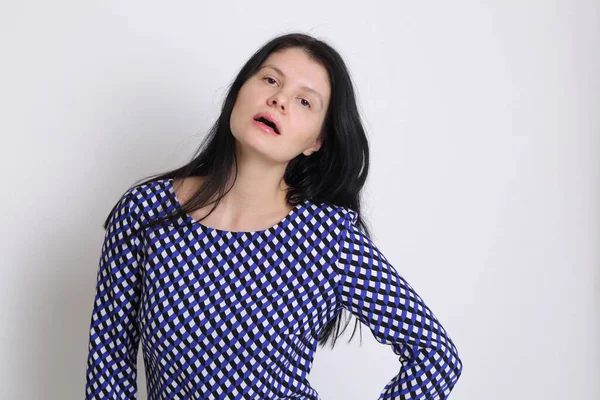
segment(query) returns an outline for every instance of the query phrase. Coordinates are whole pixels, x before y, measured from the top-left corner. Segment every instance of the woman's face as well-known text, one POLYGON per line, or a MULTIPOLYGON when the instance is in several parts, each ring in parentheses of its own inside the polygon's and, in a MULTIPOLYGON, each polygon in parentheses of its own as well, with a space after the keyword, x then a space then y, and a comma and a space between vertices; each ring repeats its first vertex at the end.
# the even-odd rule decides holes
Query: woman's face
POLYGON ((309 58, 303 50, 296 48, 291 48, 270 54, 255 74, 248 79, 240 89, 230 119, 231 132, 244 152, 253 151, 273 161, 285 163, 302 153, 309 155, 321 147, 320 133, 322 129, 330 98, 330 86, 327 72, 324 67, 309 58), (255 121, 255 117, 260 113, 266 113, 276 120, 279 134, 265 132, 265 125, 255 121))

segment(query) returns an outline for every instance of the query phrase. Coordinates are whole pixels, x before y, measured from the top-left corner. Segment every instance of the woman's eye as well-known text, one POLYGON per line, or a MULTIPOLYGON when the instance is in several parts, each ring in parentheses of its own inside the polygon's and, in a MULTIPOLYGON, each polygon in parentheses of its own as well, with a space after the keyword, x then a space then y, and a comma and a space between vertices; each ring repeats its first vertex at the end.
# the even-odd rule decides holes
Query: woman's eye
POLYGON ((268 83, 272 83, 270 81, 274 82, 275 84, 276 82, 276 80, 270 77, 266 77, 262 79, 264 80, 268 80, 270 82, 268 83))
POLYGON ((310 108, 310 103, 305 99, 301 99, 301 101, 306 103, 307 104, 301 103, 305 106, 309 106, 307 107, 310 108))

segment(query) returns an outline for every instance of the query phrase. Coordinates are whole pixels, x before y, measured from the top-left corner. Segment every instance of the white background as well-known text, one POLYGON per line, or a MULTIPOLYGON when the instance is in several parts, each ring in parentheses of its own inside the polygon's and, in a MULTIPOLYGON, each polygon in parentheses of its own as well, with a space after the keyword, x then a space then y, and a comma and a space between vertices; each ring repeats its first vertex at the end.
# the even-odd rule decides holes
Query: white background
MULTIPOLYGON (((251 54, 272 36, 298 30, 326 40, 342 54, 355 81, 360 109, 371 143, 372 161, 365 199, 365 216, 370 220, 376 244, 430 306, 456 344, 464 364, 463 374, 450 397, 454 399, 600 399, 600 53, 600 4, 596 1, 335 2, 306 0, 301 2, 231 1, 215 2, 81 1, 4 1, 0 9, 0 103, 1 161, 3 170, 0 303, 0 399, 82 399, 84 395, 88 332, 103 231, 101 224, 121 194, 138 179, 180 166, 187 161, 218 114, 228 84, 251 54)), ((379 344, 364 326, 362 347, 346 334, 335 349, 319 348, 309 380, 324 400, 375 399, 400 366, 390 347, 379 344)), ((139 399, 146 398, 144 368, 139 351, 139 399)))

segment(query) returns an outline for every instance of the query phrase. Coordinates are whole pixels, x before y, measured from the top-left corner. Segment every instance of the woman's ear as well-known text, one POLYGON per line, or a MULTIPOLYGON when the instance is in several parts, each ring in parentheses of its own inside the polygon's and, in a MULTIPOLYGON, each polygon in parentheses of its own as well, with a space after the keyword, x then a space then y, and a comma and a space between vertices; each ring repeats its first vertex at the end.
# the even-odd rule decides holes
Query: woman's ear
POLYGON ((314 152, 318 151, 321 148, 322 144, 322 135, 319 135, 315 140, 312 145, 312 146, 307 149, 302 153, 306 155, 307 156, 308 156, 314 152))

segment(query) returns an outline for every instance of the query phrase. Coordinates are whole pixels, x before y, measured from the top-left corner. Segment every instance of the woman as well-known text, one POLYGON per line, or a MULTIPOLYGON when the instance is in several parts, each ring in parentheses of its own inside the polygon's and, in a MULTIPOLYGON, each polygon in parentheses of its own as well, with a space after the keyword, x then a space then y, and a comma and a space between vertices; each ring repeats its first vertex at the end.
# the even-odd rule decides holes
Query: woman
POLYGON ((106 233, 98 270, 96 294, 91 321, 86 389, 87 399, 136 398, 137 349, 141 338, 150 399, 184 398, 287 399, 319 399, 307 379, 317 345, 334 344, 340 333, 342 311, 348 311, 368 327, 379 342, 390 345, 401 361, 396 374, 382 390, 381 399, 446 399, 463 369, 455 346, 429 308, 376 247, 360 214, 360 193, 367 177, 369 161, 368 142, 357 111, 351 79, 341 56, 326 43, 304 34, 288 34, 269 41, 248 60, 230 87, 219 117, 195 158, 186 166, 147 180, 127 190, 105 221, 106 233))

